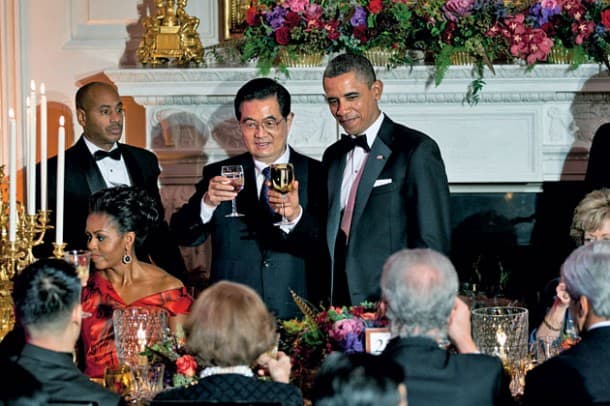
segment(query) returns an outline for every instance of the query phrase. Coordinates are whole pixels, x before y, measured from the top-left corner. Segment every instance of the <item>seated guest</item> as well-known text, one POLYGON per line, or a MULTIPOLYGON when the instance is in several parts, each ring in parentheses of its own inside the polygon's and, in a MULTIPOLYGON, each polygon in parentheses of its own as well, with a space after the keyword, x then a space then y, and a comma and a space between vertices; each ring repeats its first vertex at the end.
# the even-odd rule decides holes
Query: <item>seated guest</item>
POLYGON ((404 384, 404 372, 401 366, 384 358, 366 353, 357 353, 347 354, 336 352, 327 357, 315 379, 314 386, 313 405, 321 406, 406 406, 406 390, 404 384))
POLYGON ((13 292, 16 319, 26 332, 26 342, 20 354, 12 357, 14 361, 24 368, 40 382, 50 401, 74 402, 79 401, 94 401, 101 405, 119 405, 119 396, 94 383, 76 367, 73 361, 73 352, 80 333, 83 313, 80 302, 81 294, 81 285, 80 280, 73 266, 62 260, 52 259, 44 259, 31 264, 15 277, 13 292))
MULTIPOLYGON (((587 244, 594 241, 610 239, 610 188, 591 191, 580 201, 574 211, 570 234, 577 245, 587 244)), ((535 332, 536 337, 546 336, 551 337, 557 337, 566 332, 567 323, 569 315, 567 311, 570 301, 564 285, 558 278, 550 282, 547 289, 556 292, 552 305, 547 312, 542 322, 535 332)))
POLYGON ((610 241, 597 241, 578 248, 567 258, 562 267, 561 278, 571 299, 570 308, 582 339, 578 344, 536 367, 527 374, 524 396, 527 405, 588 405, 610 402, 610 330, 610 241))
POLYGON ((291 366, 289 357, 282 352, 272 351, 277 343, 276 322, 260 297, 253 289, 241 284, 225 281, 220 281, 203 291, 194 303, 184 327, 187 339, 187 347, 209 366, 200 373, 202 378, 195 385, 173 389, 156 395, 156 400, 194 400, 227 404, 233 402, 276 402, 284 406, 300 406, 304 403, 299 388, 289 384, 291 366), (269 371, 272 381, 257 379, 251 369, 258 363, 269 371))
POLYGON ((470 314, 467 306, 457 297, 458 287, 457 273, 447 257, 430 249, 400 250, 385 261, 381 279, 382 305, 390 322, 389 326, 393 337, 381 355, 400 363, 405 370, 409 405, 445 405, 460 406, 512 404, 512 400, 508 385, 509 381, 499 358, 475 353, 477 349, 471 335, 470 314), (441 347, 441 343, 448 338, 460 353, 454 353, 441 347))
POLYGON ((96 192, 91 198, 90 212, 86 224, 86 233, 92 262, 96 270, 92 274, 83 292, 82 302, 84 311, 92 315, 83 320, 82 337, 85 373, 91 377, 98 378, 103 377, 105 367, 118 367, 118 361, 112 321, 112 314, 115 309, 148 306, 159 307, 168 311, 170 329, 174 330, 184 321, 192 303, 192 299, 181 281, 155 265, 139 261, 135 254, 136 247, 144 241, 150 228, 158 222, 158 212, 152 198, 144 191, 138 188, 121 186, 96 192))

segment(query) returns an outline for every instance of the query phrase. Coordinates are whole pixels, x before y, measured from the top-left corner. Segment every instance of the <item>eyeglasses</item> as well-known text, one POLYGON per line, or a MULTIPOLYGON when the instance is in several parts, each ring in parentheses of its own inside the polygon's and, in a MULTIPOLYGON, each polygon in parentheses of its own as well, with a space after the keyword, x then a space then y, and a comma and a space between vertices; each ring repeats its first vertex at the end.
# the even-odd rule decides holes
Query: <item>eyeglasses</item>
POLYGON ((275 132, 278 128, 280 124, 284 119, 284 118, 277 120, 273 118, 269 118, 264 120, 260 123, 256 121, 252 120, 247 120, 241 123, 240 124, 243 131, 252 132, 258 131, 262 125, 263 129, 268 132, 275 132))

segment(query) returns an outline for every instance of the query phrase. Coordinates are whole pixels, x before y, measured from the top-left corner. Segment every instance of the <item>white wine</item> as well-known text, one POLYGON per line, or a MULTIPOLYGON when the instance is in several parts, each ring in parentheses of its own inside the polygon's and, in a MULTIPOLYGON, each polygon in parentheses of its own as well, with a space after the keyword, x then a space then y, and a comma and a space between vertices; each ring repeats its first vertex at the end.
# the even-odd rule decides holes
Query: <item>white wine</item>
POLYGON ((277 164, 271 165, 270 170, 271 182, 273 189, 281 193, 286 193, 290 192, 292 187, 292 183, 294 179, 294 174, 293 165, 289 163, 285 164, 277 164))

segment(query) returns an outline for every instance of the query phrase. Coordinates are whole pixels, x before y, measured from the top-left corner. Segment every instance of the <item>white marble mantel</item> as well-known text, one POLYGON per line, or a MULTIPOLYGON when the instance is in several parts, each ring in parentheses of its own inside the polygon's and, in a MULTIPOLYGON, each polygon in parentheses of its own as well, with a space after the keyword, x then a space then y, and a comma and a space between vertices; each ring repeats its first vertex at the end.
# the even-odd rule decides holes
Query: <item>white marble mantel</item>
MULTIPOLYGON (((544 181, 582 178, 586 167, 587 151, 596 128, 602 123, 610 120, 610 77, 596 65, 584 65, 575 70, 568 70, 568 65, 540 65, 528 72, 518 65, 495 66, 495 75, 486 72, 486 83, 479 104, 471 107, 462 101, 471 79, 471 67, 451 66, 440 86, 428 85, 432 67, 420 66, 390 70, 379 69, 379 77, 385 84, 381 102, 383 110, 394 120, 425 132, 438 142, 447 167, 448 177, 452 187, 486 185, 539 185, 544 181)), ((148 146, 159 154, 164 170, 164 184, 192 185, 200 176, 202 166, 242 150, 238 127, 233 117, 233 98, 238 88, 246 81, 257 75, 252 67, 194 69, 114 69, 104 71, 117 85, 122 96, 131 96, 146 109, 148 146)), ((276 76, 292 94, 292 109, 296 115, 289 141, 295 148, 318 159, 325 148, 338 137, 338 129, 325 103, 321 84, 322 68, 291 68, 289 79, 278 72, 276 76)))

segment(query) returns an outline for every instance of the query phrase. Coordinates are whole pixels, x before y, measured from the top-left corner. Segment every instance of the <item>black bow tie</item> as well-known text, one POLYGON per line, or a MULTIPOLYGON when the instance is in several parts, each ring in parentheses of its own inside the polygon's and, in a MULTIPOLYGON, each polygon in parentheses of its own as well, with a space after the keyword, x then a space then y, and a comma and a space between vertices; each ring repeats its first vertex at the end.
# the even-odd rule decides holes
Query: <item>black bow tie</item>
POLYGON ((115 160, 120 160, 121 156, 121 151, 119 148, 115 148, 115 149, 111 151, 97 150, 94 154, 96 161, 98 161, 108 157, 115 160))
POLYGON ((358 146, 362 148, 367 152, 370 152, 370 148, 367 141, 366 134, 364 134, 357 136, 351 136, 346 134, 342 134, 342 139, 344 143, 348 146, 350 150, 358 146))

